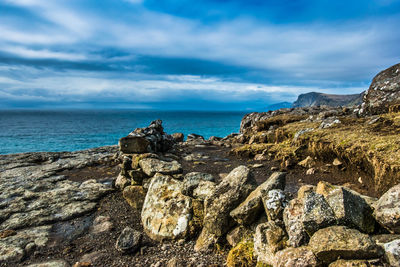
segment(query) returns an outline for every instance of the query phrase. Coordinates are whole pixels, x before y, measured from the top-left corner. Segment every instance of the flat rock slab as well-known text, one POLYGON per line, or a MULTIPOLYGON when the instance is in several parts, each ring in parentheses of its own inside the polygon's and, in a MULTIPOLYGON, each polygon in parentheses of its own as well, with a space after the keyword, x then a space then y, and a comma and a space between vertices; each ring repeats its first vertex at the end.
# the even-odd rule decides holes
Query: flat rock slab
POLYGON ((146 158, 139 161, 139 164, 142 169, 144 173, 150 177, 156 174, 156 173, 167 174, 171 175, 174 174, 182 173, 182 168, 180 164, 176 161, 163 161, 158 159, 152 158, 146 158))
POLYGON ((382 248, 375 243, 368 235, 362 233, 357 230, 348 228, 343 226, 331 226, 318 231, 311 237, 309 245, 311 249, 318 258, 326 264, 328 264, 336 260, 340 257, 342 259, 368 259, 379 258, 383 253, 382 248))
POLYGON ((181 194, 182 182, 174 179, 170 176, 157 173, 152 179, 142 209, 141 218, 144 230, 148 236, 157 241, 178 239, 184 237, 188 234, 189 224, 192 217, 192 203, 191 198, 181 194))
POLYGON ((98 182, 94 180, 89 180, 82 182, 67 180, 65 176, 57 175, 58 172, 71 169, 76 169, 112 161, 113 154, 117 151, 117 147, 105 147, 75 152, 35 153, 29 153, 6 155, 0 155, 0 232, 14 231, 14 234, 0 239, 0 261, 17 261, 34 248, 38 248, 46 244, 51 226, 56 223, 74 218, 94 210, 100 198, 111 190, 111 185, 98 182))

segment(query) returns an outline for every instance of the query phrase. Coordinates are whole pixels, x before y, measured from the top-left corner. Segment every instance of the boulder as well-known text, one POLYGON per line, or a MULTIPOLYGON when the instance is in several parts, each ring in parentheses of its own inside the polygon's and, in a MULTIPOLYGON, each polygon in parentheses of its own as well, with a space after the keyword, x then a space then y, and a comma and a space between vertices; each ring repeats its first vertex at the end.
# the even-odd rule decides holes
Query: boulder
POLYGON ((229 216, 229 213, 240 203, 256 188, 256 182, 249 168, 243 166, 239 166, 230 172, 217 186, 213 194, 205 199, 205 214, 202 232, 197 240, 195 247, 196 251, 206 250, 211 246, 223 235, 229 231, 232 221, 229 216))
POLYGON ((302 220, 304 213, 304 202, 302 198, 297 198, 292 200, 291 200, 284 210, 283 215, 284 224, 289 237, 288 243, 293 247, 298 247, 304 245, 308 243, 309 237, 303 225, 302 220))
POLYGON ((390 189, 384 194, 380 198, 375 205, 374 216, 378 222, 381 225, 392 233, 400 233, 400 183, 390 189))
POLYGON ((182 133, 174 133, 171 135, 174 141, 178 143, 179 142, 183 142, 184 140, 184 134, 182 133))
POLYGON ((362 233, 357 230, 348 228, 344 226, 332 226, 317 231, 311 238, 309 245, 311 249, 318 258, 326 264, 328 264, 336 260, 340 257, 342 259, 368 259, 379 258, 383 253, 382 248, 377 245, 368 235, 362 233))
POLYGON ((192 196, 197 199, 204 201, 207 197, 212 195, 214 193, 216 186, 217 185, 213 182, 209 181, 200 181, 198 185, 194 190, 192 196))
POLYGON ((120 173, 117 177, 115 181, 115 187, 121 190, 122 190, 127 186, 131 184, 131 183, 130 179, 129 179, 120 173))
POLYGON ((305 196, 304 201, 304 211, 303 215, 301 219, 303 226, 306 232, 311 236, 317 231, 322 228, 335 224, 336 222, 335 216, 333 211, 323 196, 314 192, 311 192, 305 196))
POLYGON ((144 201, 146 194, 146 193, 143 187, 141 186, 127 186, 123 191, 123 195, 124 199, 128 202, 129 205, 135 209, 141 209, 143 206, 144 201))
POLYGON ((242 226, 244 225, 240 225, 238 226, 228 233, 227 232, 226 238, 229 244, 233 247, 234 247, 240 242, 244 240, 247 240, 252 241, 253 239, 254 234, 251 230, 246 227, 242 226))
POLYGON ((371 115, 384 113, 388 112, 391 105, 398 104, 400 103, 400 64, 397 64, 381 72, 375 76, 369 88, 364 95, 362 106, 360 113, 369 114, 371 115))
POLYGON ((254 254, 254 246, 252 241, 244 240, 238 244, 230 250, 227 257, 226 264, 227 267, 248 266, 255 266, 256 264, 255 258, 253 254, 254 254))
POLYGON ((141 215, 141 219, 145 233, 153 239, 159 241, 177 239, 183 238, 188 235, 188 226, 192 216, 192 207, 191 198, 186 196, 181 193, 182 182, 178 181, 167 175, 163 175, 158 173, 152 179, 146 196, 144 202, 141 215))
POLYGON ((398 239, 385 244, 384 243, 385 257, 386 261, 391 265, 389 266, 400 267, 400 239, 398 239))
POLYGON ((279 220, 280 222, 283 218, 283 212, 289 201, 287 194, 283 191, 279 189, 272 189, 274 190, 269 190, 267 194, 267 192, 263 192, 262 195, 262 200, 266 214, 267 214, 268 220, 273 221, 279 220))
POLYGON ((139 164, 143 171, 146 175, 151 177, 152 176, 156 173, 167 174, 171 175, 173 174, 177 174, 182 172, 182 168, 180 164, 176 161, 163 161, 158 159, 152 158, 144 158, 139 161, 139 164))
POLYGON ((215 180, 213 176, 213 175, 207 173, 195 172, 190 172, 184 176, 182 189, 182 193, 189 196, 192 196, 194 188, 195 190, 201 181, 209 181, 214 182, 215 180))
POLYGON ((133 253, 133 252, 137 251, 140 246, 142 238, 142 233, 133 229, 129 227, 125 227, 127 228, 124 228, 117 240, 115 247, 118 251, 123 252, 129 252, 133 253))
POLYGON ((142 153, 151 152, 150 141, 143 137, 137 136, 125 136, 127 137, 122 137, 119 141, 119 148, 121 152, 127 154, 142 153))
POLYGON ((283 190, 285 186, 286 180, 286 173, 282 172, 274 172, 265 182, 257 187, 243 202, 230 213, 230 215, 234 220, 240 224, 250 224, 257 219, 257 215, 262 212, 263 208, 262 197, 263 194, 267 194, 270 190, 275 189, 279 189, 283 190))
POLYGON ((325 182, 319 182, 317 186, 316 192, 322 194, 326 199, 328 203, 333 210, 338 224, 347 226, 351 228, 356 228, 363 232, 368 233, 373 233, 375 226, 375 220, 372 215, 373 211, 372 209, 361 195, 355 192, 344 187, 339 186, 335 186, 325 182))
POLYGON ((277 252, 275 256, 275 262, 274 267, 308 267, 321 266, 320 262, 310 249, 307 247, 298 247, 296 248, 290 247, 283 250, 277 252))
POLYGON ((129 176, 133 182, 133 183, 138 184, 142 184, 143 180, 147 178, 147 177, 144 172, 140 169, 135 169, 137 170, 129 170, 128 172, 129 176))
POLYGON ((266 222, 268 223, 259 224, 256 229, 254 237, 254 252, 257 257, 257 261, 269 265, 274 265, 275 253, 282 249, 286 246, 287 237, 285 231, 279 226, 274 222, 266 222))

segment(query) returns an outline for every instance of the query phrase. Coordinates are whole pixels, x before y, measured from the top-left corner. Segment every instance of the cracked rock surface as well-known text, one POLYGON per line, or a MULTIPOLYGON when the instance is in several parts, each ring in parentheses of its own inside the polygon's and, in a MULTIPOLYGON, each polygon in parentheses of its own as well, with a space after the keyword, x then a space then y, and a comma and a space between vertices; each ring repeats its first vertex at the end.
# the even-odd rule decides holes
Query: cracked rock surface
POLYGON ((118 148, 110 146, 76 152, 32 153, 0 155, 0 232, 2 237, 0 241, 0 262, 22 259, 26 253, 30 253, 37 248, 44 246, 47 242, 52 225, 58 222, 68 220, 92 211, 96 206, 99 199, 111 190, 111 183, 107 181, 98 181, 94 179, 90 179, 83 182, 70 180, 60 173, 66 170, 77 169, 110 161, 118 148))

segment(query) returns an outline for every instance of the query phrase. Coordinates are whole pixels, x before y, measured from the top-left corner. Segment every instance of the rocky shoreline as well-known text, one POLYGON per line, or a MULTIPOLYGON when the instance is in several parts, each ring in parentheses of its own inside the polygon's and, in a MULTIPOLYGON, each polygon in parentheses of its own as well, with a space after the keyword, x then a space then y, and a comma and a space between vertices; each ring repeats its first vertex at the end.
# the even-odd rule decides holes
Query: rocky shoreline
POLYGON ((183 134, 177 133, 170 135, 164 132, 161 120, 154 121, 147 127, 137 129, 119 141, 119 145, 74 152, 13 154, 0 156, 0 266, 242 266, 400 266, 400 114, 398 93, 400 89, 400 65, 396 65, 377 75, 364 97, 363 104, 355 108, 309 107, 248 114, 242 119, 240 133, 222 138, 214 137, 207 140, 193 133, 184 140, 183 134))

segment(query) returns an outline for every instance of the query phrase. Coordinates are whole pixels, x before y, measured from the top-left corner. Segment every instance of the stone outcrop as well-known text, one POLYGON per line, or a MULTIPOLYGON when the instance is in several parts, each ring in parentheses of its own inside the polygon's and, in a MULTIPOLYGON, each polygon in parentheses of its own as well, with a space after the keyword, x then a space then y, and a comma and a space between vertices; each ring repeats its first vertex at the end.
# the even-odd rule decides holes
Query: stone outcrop
POLYGON ((390 189, 379 199, 375 205, 374 215, 377 221, 384 227, 388 230, 393 233, 400 233, 400 183, 390 189))
POLYGON ((397 64, 381 72, 375 76, 369 88, 365 93, 363 100, 362 107, 360 113, 372 115, 377 114, 386 113, 390 111, 400 111, 400 64, 397 64))
POLYGON ((78 169, 95 165, 114 162, 113 156, 117 151, 117 147, 103 147, 88 150, 73 152, 62 152, 30 153, 7 155, 0 155, 0 265, 4 262, 11 262, 20 260, 37 249, 43 248, 48 242, 52 226, 56 223, 71 219, 93 211, 97 206, 99 200, 108 193, 112 191, 111 185, 112 179, 101 181, 91 179, 83 182, 73 181, 59 173, 71 169, 78 169))
POLYGON ((368 235, 360 233, 358 230, 352 229, 342 226, 330 226, 332 227, 325 228, 318 231, 311 237, 309 245, 311 249, 318 258, 326 264, 328 264, 338 259, 339 257, 343 259, 368 259, 379 258, 383 253, 382 248, 375 244, 375 242, 368 235))
POLYGON ((192 218, 192 203, 191 198, 186 196, 181 193, 182 182, 174 179, 170 176, 157 173, 152 179, 142 209, 141 219, 144 230, 148 236, 155 240, 161 241, 164 240, 170 240, 184 238, 189 234, 189 223, 192 218))
POLYGON ((248 168, 244 166, 239 166, 230 172, 228 176, 226 176, 216 188, 214 193, 205 200, 205 213, 202 231, 196 243, 195 250, 199 251, 207 249, 215 244, 219 238, 229 231, 231 224, 229 213, 249 195, 256 187, 256 181, 248 168))

